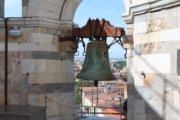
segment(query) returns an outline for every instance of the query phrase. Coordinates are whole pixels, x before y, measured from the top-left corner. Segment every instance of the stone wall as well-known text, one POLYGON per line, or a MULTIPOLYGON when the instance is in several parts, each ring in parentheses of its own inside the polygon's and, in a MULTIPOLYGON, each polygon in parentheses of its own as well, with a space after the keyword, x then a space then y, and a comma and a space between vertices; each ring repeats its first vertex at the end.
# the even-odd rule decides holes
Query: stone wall
POLYGON ((4 0, 0 0, 0 18, 3 18, 4 16, 4 0))
MULTIPOLYGON (((62 31, 63 27, 71 26, 69 29, 72 29, 72 25, 68 23, 66 24, 59 21, 51 20, 47 19, 33 18, 11 18, 8 22, 8 28, 12 29, 12 26, 18 26, 22 33, 20 37, 15 38, 8 35, 8 100, 8 104, 13 105, 22 105, 41 106, 45 106, 45 93, 49 99, 47 99, 47 108, 46 112, 48 117, 57 117, 62 120, 67 119, 71 120, 76 117, 74 113, 73 107, 74 87, 74 65, 73 60, 75 50, 63 49, 61 48, 64 47, 77 46, 77 42, 76 44, 69 42, 60 43, 59 38, 60 34, 64 36, 62 31), (52 100, 63 105, 59 105, 51 101, 52 100)), ((3 105, 4 103, 4 52, 5 38, 4 33, 4 21, 2 18, 0 21, 0 104, 3 105)))
POLYGON ((135 54, 136 52, 135 59, 135 88, 136 90, 135 95, 136 111, 136 115, 143 118, 152 119, 156 118, 161 119, 168 119, 175 120, 180 119, 179 115, 180 111, 176 108, 180 105, 179 92, 179 83, 180 85, 179 78, 180 80, 179 73, 179 58, 178 60, 179 55, 178 52, 180 48, 179 24, 179 20, 180 7, 174 7, 176 8, 171 8, 150 13, 139 15, 135 17, 134 27, 135 47, 135 54), (145 79, 141 74, 142 70, 146 76, 145 79))
MULTIPOLYGON (((133 24, 134 50, 134 61, 127 61, 129 65, 134 63, 134 76, 132 79, 131 77, 133 72, 128 71, 128 81, 134 80, 134 95, 130 96, 131 92, 129 88, 128 95, 128 120, 132 120, 132 116, 136 120, 180 120, 180 109, 179 111, 180 103, 180 92, 179 61, 180 37, 179 33, 180 25, 179 23, 180 19, 179 13, 180 13, 179 0, 166 1, 162 1, 154 0, 154 2, 150 1, 147 3, 142 4, 138 4, 139 0, 133 1, 131 2, 138 3, 132 7, 128 7, 131 14, 124 14, 123 17, 129 27, 129 24, 133 24), (134 107, 134 117, 131 111, 133 107, 134 107), (131 106, 132 102, 135 106, 131 106)), ((132 69, 128 65, 128 69, 132 69)))

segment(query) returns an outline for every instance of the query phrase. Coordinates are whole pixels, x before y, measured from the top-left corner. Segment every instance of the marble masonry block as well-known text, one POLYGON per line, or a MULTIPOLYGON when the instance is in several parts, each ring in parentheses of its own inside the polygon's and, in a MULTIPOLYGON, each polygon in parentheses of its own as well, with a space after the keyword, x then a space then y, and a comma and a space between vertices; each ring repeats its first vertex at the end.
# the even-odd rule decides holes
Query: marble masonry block
POLYGON ((22 16, 27 16, 28 8, 27 6, 22 6, 22 16))
POLYGON ((22 2, 22 6, 28 6, 29 2, 29 0, 24 0, 26 1, 23 0, 22 2))
POLYGON ((152 55, 147 55, 135 56, 134 60, 136 61, 133 61, 137 64, 135 64, 135 68, 139 68, 135 70, 137 71, 135 72, 141 73, 143 71, 145 73, 171 73, 171 55, 169 54, 154 54, 152 55))
POLYGON ((10 81, 11 79, 11 83, 25 84, 27 84, 27 79, 28 75, 26 74, 17 73, 13 73, 12 75, 11 73, 10 81))
POLYGON ((153 43, 161 41, 160 40, 160 33, 158 30, 157 32, 153 32, 145 34, 141 34, 135 35, 135 44, 140 44, 149 43, 153 43))
POLYGON ((151 32, 160 31, 161 29, 162 22, 161 19, 155 19, 148 21, 148 32, 151 32))
POLYGON ((150 115, 147 115, 145 120, 164 120, 164 118, 162 117, 150 115))
POLYGON ((126 57, 128 58, 132 58, 134 55, 134 51, 130 49, 127 49, 127 52, 126 57))
POLYGON ((58 52, 58 45, 51 44, 47 44, 46 51, 54 52, 58 52))
POLYGON ((60 73, 61 67, 60 61, 58 60, 46 60, 46 69, 47 67, 46 72, 49 73, 60 73))
POLYGON ((159 11, 151 13, 147 13, 147 20, 158 19, 165 17, 166 14, 164 14, 168 11, 166 10, 162 10, 160 11, 159 11))
POLYGON ((5 34, 4 33, 0 33, 0 43, 6 42, 5 41, 5 34))
POLYGON ((151 115, 159 117, 160 116, 164 116, 164 106, 165 102, 164 104, 163 100, 161 100, 155 101, 151 99, 147 101, 145 101, 145 112, 147 115, 151 115), (158 105, 158 110, 157 108, 158 105))
POLYGON ((57 36, 49 34, 39 33, 31 33, 30 38, 31 38, 31 42, 39 43, 43 42, 41 43, 47 43, 52 44, 53 40, 57 40, 57 36))
POLYGON ((180 90, 175 89, 174 92, 174 103, 176 104, 180 104, 180 90))
POLYGON ((128 73, 133 73, 134 71, 134 58, 127 58, 127 64, 128 68, 127 69, 128 73))
POLYGON ((157 77, 156 73, 149 73, 145 74, 145 79, 143 75, 140 74, 142 73, 136 73, 134 74, 135 80, 134 78, 135 81, 134 82, 136 86, 151 86, 154 81, 155 81, 157 77))
MULTIPOLYGON (((71 92, 73 93, 59 93, 51 94, 47 94, 48 99, 47 100, 47 111, 46 113, 47 117, 53 116, 64 115, 64 116, 69 114, 72 111, 68 108, 73 106, 73 94, 75 93, 71 92), (53 100, 54 102, 50 101, 53 100), (54 103, 56 102, 57 102, 58 103, 54 103), (51 100, 49 100, 50 98, 51 100), (60 104, 62 105, 59 105, 60 104)), ((28 97, 28 105, 37 106, 35 105, 40 106, 44 106, 45 104, 45 98, 44 100, 45 94, 29 94, 28 97)))
POLYGON ((60 73, 74 73, 74 63, 72 61, 68 60, 62 60, 61 62, 60 60, 60 65, 61 69, 59 70, 61 70, 60 73))
POLYGON ((25 26, 27 27, 20 27, 20 29, 22 33, 23 34, 27 34, 28 32, 29 35, 33 32, 34 28, 37 28, 35 27, 29 27, 25 26))
POLYGON ((44 73, 38 74, 39 73, 35 74, 29 74, 27 80, 28 84, 43 84, 54 83, 54 79, 53 81, 55 75, 57 74, 44 73))
POLYGON ((147 14, 143 14, 135 16, 134 21, 135 24, 139 22, 147 21, 147 14))
POLYGON ((135 103, 134 101, 135 107, 134 106, 135 109, 135 113, 141 114, 145 114, 145 101, 143 100, 135 99, 135 103))
POLYGON ((61 34, 61 30, 59 29, 47 28, 46 29, 46 34, 56 35, 60 36, 61 34))
POLYGON ((127 84, 127 91, 128 95, 134 95, 134 84, 127 84))
POLYGON ((8 97, 10 106, 11 105, 27 105, 27 96, 29 95, 25 94, 9 94, 8 97))
POLYGON ((135 119, 134 116, 134 108, 128 108, 127 116, 127 120, 134 120, 135 119))
POLYGON ((53 0, 45 0, 56 5, 60 7, 62 6, 64 1, 62 0, 63 1, 55 0, 51 1, 53 0))
POLYGON ((74 75, 73 73, 61 73, 58 75, 54 76, 54 82, 58 81, 56 82, 66 83, 70 83, 74 82, 74 78, 75 80, 74 75))
MULTIPOLYGON (((45 43, 37 43, 39 44, 35 43, 9 43, 8 46, 8 51, 46 51, 46 47, 47 47, 45 43)), ((5 45, 4 44, 4 43, 0 43, 0 47, 5 45)), ((0 51, 4 51, 4 48, 0 48, 0 51)))
POLYGON ((152 98, 152 91, 150 87, 149 87, 135 86, 135 98, 138 99, 144 100, 148 100, 152 98))
POLYGON ((174 114, 175 120, 179 120, 180 118, 180 111, 179 107, 180 109, 180 104, 174 104, 175 109, 174 114))
MULTIPOLYGON (((177 70, 177 74, 180 75, 180 49, 178 49, 177 52, 177 68, 176 70, 176 65, 175 67, 174 65, 175 71, 177 70)), ((174 61, 176 60, 175 58, 174 61)))
POLYGON ((44 27, 33 27, 33 31, 31 32, 36 33, 46 33, 46 30, 48 30, 44 27))
POLYGON ((180 33, 180 28, 173 28, 175 29, 164 30, 160 31, 160 41, 163 41, 161 42, 166 41, 180 41, 180 36, 179 31, 180 33))
MULTIPOLYGON (((45 106, 45 97, 44 99, 45 95, 46 94, 28 94, 28 105, 35 106, 45 106)), ((48 93, 47 97, 51 99, 53 98, 53 95, 49 95, 48 93)))
POLYGON ((149 32, 148 31, 148 22, 146 21, 142 22, 139 22, 135 24, 134 25, 134 35, 145 33, 149 32))
POLYGON ((46 60, 42 60, 28 59, 23 59, 22 62, 22 73, 45 73, 46 71, 46 60))
POLYGON ((23 33, 21 36, 16 38, 17 37, 14 37, 8 36, 8 42, 11 43, 29 43, 30 42, 30 38, 29 35, 30 37, 29 33, 23 33))
POLYGON ((165 114, 164 117, 165 115, 165 120, 173 120, 175 117, 175 108, 174 104, 170 103, 166 103, 164 109, 165 109, 164 112, 165 110, 165 114))
POLYGON ((130 108, 134 108, 134 104, 135 106, 134 101, 134 95, 128 95, 127 101, 128 105, 127 104, 128 110, 130 108))
POLYGON ((141 45, 142 44, 137 44, 136 46, 135 44, 134 51, 135 55, 141 55, 142 54, 141 45))
POLYGON ((127 35, 133 35, 133 33, 134 29, 132 29, 128 28, 127 31, 127 35))
POLYGON ((4 18, 4 0, 0 0, 0 18, 4 18))
POLYGON ((146 114, 141 114, 137 113, 135 116, 135 120, 148 120, 146 118, 146 114))
MULTIPOLYGON (((162 50, 163 44, 161 43, 149 43, 141 45, 142 54, 153 54, 161 52, 160 51, 164 52, 162 50)), ((165 53, 166 53, 166 52, 165 51, 165 53)))

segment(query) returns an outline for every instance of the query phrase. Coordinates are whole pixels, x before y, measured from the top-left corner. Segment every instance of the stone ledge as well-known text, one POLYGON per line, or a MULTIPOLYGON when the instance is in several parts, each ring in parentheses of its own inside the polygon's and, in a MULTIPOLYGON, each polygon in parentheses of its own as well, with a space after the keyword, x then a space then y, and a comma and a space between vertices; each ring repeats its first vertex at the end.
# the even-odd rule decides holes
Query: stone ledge
MULTIPOLYGON (((72 22, 68 21, 62 21, 50 19, 42 18, 25 18, 21 17, 23 18, 9 18, 8 23, 8 27, 18 26, 19 27, 30 27, 34 26, 39 27, 44 27, 58 29, 68 29, 72 30, 73 24, 72 22)), ((5 26, 4 19, 5 18, 0 18, 0 27, 4 27, 5 26)), ((77 27, 79 26, 76 24, 74 24, 75 29, 77 27)))
POLYGON ((130 5, 129 8, 129 10, 125 12, 127 13, 122 14, 122 17, 126 23, 133 23, 134 21, 134 16, 137 15, 141 14, 155 11, 163 9, 172 7, 173 6, 180 5, 180 1, 178 0, 163 0, 161 1, 157 0, 153 0, 149 2, 145 2, 140 4, 130 5))

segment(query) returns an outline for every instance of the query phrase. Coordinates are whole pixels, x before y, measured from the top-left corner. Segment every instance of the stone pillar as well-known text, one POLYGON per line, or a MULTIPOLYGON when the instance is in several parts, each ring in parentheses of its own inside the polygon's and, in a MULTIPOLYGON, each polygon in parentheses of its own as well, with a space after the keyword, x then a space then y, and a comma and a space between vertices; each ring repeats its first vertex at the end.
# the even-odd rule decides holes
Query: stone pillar
POLYGON ((0 18, 4 18, 4 0, 0 0, 0 18))
MULTIPOLYGON (((13 37, 9 36, 8 51, 8 104, 13 105, 20 105, 41 106, 45 106, 45 94, 48 97, 47 102, 47 108, 46 113, 48 120, 54 119, 63 120, 73 120, 76 116, 74 113, 73 105, 74 95, 74 68, 73 70, 74 65, 73 61, 74 55, 73 51, 68 51, 67 47, 70 45, 64 46, 64 50, 63 53, 60 49, 62 45, 59 41, 59 37, 61 33, 60 25, 68 27, 70 25, 72 30, 72 23, 69 25, 69 23, 63 23, 63 25, 60 21, 38 18, 10 18, 8 21, 8 27, 10 30, 14 26, 18 26, 22 33, 21 37, 13 37)), ((0 56, 1 61, 0 68, 0 104, 4 104, 4 55, 4 28, 0 30, 0 56)), ((0 18, 0 26, 4 26, 3 22, 4 20, 0 18)), ((74 47, 77 45, 70 44, 74 47)))
POLYGON ((155 1, 148 1, 142 0, 143 4, 137 0, 133 0, 133 3, 138 3, 129 9, 131 11, 129 15, 123 15, 124 20, 129 24, 130 23, 134 24, 133 34, 134 36, 134 82, 135 88, 134 92, 135 96, 134 103, 134 120, 152 120, 156 119, 161 120, 176 120, 180 119, 180 112, 179 108, 180 106, 179 81, 180 77, 179 66, 179 61, 180 37, 179 32, 180 26, 178 21, 179 21, 180 5, 179 0, 165 1, 153 0, 155 1))
MULTIPOLYGON (((123 41, 124 43, 123 48, 127 49, 127 56, 126 54, 127 60, 126 58, 127 64, 127 104, 128 102, 127 109, 128 109, 127 118, 129 120, 134 120, 134 60, 133 56, 134 58, 134 53, 133 38, 131 32, 128 32, 126 33, 130 35, 126 35, 123 37, 123 41)), ((129 26, 133 26, 131 25, 130 25, 126 27, 128 27, 127 29, 128 31, 134 28, 129 27, 129 26)))

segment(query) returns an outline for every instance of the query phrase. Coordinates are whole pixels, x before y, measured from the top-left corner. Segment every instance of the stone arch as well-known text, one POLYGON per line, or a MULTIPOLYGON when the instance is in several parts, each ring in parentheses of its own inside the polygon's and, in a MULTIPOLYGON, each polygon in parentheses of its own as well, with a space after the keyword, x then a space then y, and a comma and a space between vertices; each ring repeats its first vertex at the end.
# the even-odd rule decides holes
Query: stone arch
POLYGON ((65 21, 73 21, 74 15, 76 10, 78 6, 82 0, 49 0, 23 0, 22 3, 22 12, 23 17, 37 17, 53 19, 60 20, 58 19, 65 21))

